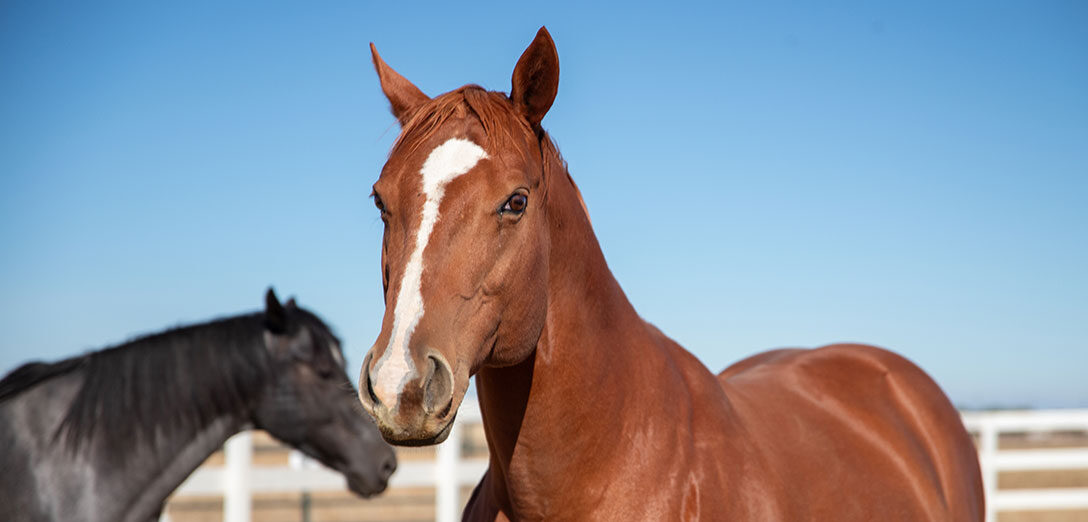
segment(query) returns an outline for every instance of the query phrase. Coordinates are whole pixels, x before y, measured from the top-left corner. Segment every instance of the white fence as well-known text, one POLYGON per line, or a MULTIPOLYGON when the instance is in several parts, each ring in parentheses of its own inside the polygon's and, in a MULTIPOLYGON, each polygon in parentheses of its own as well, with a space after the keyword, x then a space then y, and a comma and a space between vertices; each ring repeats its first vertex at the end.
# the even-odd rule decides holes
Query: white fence
POLYGON ((1004 471, 1022 471, 1088 469, 1088 447, 1043 449, 1001 450, 998 446, 999 435, 1003 433, 1029 433, 1064 431, 1088 432, 1088 410, 1030 410, 966 413, 963 417, 967 429, 979 436, 979 451, 987 505, 987 522, 994 522, 998 511, 1024 510, 1088 509, 1088 488, 1062 488, 1002 490, 997 487, 998 473, 1004 471))
MULTIPOLYGON (((997 474, 1005 471, 1088 469, 1088 447, 1051 449, 1002 450, 997 447, 1000 433, 1071 431, 1088 432, 1088 410, 1037 410, 1033 411, 965 413, 963 418, 968 430, 979 435, 979 449, 987 502, 987 522, 994 522, 998 511, 1023 510, 1088 509, 1088 488, 1059 488, 1002 490, 997 488, 997 474)), ((246 522, 250 521, 251 495, 257 493, 345 490, 343 477, 293 453, 289 467, 251 467, 252 443, 249 433, 242 433, 230 439, 225 446, 226 464, 224 468, 200 468, 184 482, 175 495, 224 495, 224 522, 246 522)), ((446 442, 438 446, 434 462, 401 462, 389 486, 435 487, 435 518, 437 522, 450 522, 460 519, 458 492, 462 486, 474 486, 486 470, 486 458, 462 459, 460 454, 463 425, 480 423, 480 413, 476 404, 468 402, 461 406, 456 423, 446 442)))

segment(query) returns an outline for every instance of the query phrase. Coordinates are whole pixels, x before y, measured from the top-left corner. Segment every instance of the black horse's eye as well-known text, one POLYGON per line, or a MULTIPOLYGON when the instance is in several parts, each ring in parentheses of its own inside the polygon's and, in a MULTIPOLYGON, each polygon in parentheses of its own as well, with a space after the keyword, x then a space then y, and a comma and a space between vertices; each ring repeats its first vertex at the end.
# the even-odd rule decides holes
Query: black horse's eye
POLYGON ((506 201, 500 212, 505 213, 519 214, 523 213, 526 208, 528 203, 528 199, 526 195, 519 193, 515 193, 506 201))

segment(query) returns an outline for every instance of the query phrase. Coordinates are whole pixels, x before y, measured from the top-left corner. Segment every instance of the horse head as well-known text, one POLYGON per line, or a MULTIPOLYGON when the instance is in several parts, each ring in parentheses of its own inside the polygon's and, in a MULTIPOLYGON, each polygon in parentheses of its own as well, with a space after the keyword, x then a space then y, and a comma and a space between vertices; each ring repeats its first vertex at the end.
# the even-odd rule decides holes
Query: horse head
POLYGON ((546 321, 550 229, 561 226, 561 216, 549 208, 547 177, 566 173, 540 123, 556 96, 558 85, 558 56, 550 35, 542 28, 514 67, 510 94, 487 91, 472 84, 431 99, 385 63, 372 45, 372 55, 382 89, 403 129, 372 191, 384 225, 381 267, 386 307, 380 333, 365 359, 360 379, 360 401, 376 420, 386 441, 405 445, 431 444, 445 440, 472 376, 483 366, 510 366, 526 359, 538 343, 546 321))
POLYGON ((396 459, 391 447, 385 444, 374 424, 358 407, 353 387, 345 371, 340 342, 317 316, 296 306, 293 299, 282 305, 270 288, 266 296, 264 341, 271 357, 271 382, 259 396, 254 411, 253 424, 346 476, 349 489, 367 498, 384 490, 389 477, 396 467, 396 459))

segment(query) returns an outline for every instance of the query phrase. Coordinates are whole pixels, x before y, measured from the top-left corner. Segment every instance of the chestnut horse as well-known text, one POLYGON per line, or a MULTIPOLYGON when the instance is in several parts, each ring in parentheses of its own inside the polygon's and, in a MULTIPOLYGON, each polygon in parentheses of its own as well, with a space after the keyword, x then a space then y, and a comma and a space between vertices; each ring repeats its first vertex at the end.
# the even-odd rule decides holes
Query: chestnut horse
POLYGON ((639 316, 608 269, 577 188, 541 123, 558 90, 558 55, 548 32, 542 28, 514 67, 510 96, 470 85, 431 99, 386 64, 371 47, 382 89, 403 129, 374 187, 373 197, 385 225, 381 268, 386 304, 381 333, 366 357, 360 379, 360 399, 389 442, 405 445, 434 444, 446 438, 471 377, 475 376, 490 455, 489 468, 465 509, 466 520, 981 520, 984 508, 976 451, 954 407, 930 377, 902 356, 867 345, 834 345, 812 350, 778 350, 747 358, 715 376, 693 356, 639 316))

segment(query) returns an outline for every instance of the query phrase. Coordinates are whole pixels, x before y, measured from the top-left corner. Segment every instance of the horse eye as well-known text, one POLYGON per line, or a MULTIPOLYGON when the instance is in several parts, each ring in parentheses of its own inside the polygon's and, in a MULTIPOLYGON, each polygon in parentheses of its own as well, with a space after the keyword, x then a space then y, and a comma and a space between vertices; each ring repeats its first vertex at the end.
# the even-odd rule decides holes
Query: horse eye
POLYGON ((519 193, 515 193, 508 199, 502 208, 500 212, 510 212, 516 214, 521 214, 527 206, 528 200, 526 195, 519 193))
POLYGON ((381 213, 385 214, 386 211, 384 203, 380 196, 375 191, 372 195, 374 204, 381 213))

